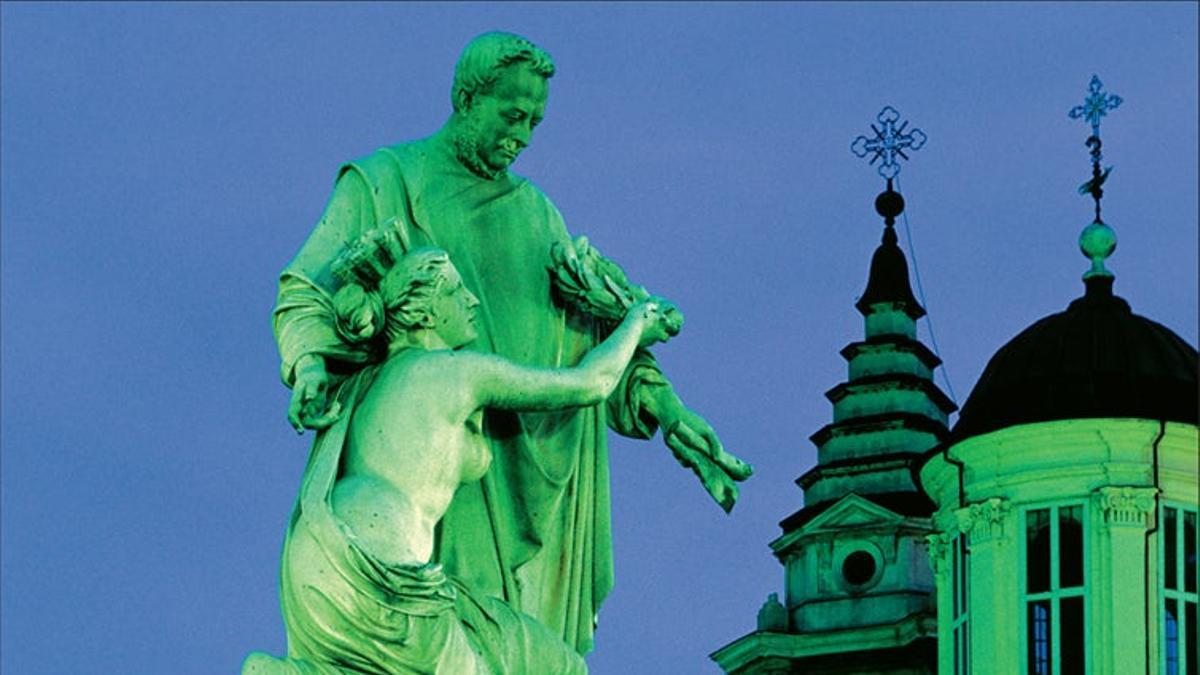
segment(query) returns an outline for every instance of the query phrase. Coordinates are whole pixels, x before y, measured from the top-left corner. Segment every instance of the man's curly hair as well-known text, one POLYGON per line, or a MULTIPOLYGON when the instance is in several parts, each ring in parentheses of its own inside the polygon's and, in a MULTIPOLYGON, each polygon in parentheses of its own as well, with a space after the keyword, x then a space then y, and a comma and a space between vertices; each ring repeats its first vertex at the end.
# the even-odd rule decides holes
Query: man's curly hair
POLYGON ((555 66, 549 54, 521 36, 504 32, 489 32, 478 36, 466 45, 457 63, 452 91, 452 104, 456 113, 461 113, 469 109, 475 97, 488 93, 499 77, 501 69, 514 63, 527 62, 536 74, 548 79, 555 74, 555 66))

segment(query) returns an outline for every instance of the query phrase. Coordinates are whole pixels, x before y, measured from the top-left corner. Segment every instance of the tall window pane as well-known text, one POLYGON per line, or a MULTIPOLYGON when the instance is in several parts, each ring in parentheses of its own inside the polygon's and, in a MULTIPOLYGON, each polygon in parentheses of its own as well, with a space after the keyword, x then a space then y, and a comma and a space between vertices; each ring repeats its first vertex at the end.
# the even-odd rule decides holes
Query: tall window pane
POLYGON ((962 551, 962 611, 966 611, 970 606, 971 598, 971 585, 967 584, 967 580, 971 578, 971 564, 970 551, 967 550, 967 539, 959 537, 959 547, 962 551))
POLYGON ((1079 596, 1063 598, 1060 607, 1060 659, 1061 667, 1060 672, 1064 675, 1083 675, 1085 671, 1084 664, 1085 660, 1084 635, 1083 598, 1079 596))
POLYGON ((968 555, 965 538, 957 537, 954 543, 954 577, 955 585, 953 618, 957 619, 967 612, 968 600, 968 555))
POLYGON ((1086 540, 1084 520, 1086 505, 1075 503, 1025 511, 1024 574, 1023 600, 1025 607, 1025 624, 1026 672, 1035 675, 1085 675, 1087 664, 1086 540))
POLYGON ((1200 583, 1197 577, 1197 549, 1200 545, 1197 540, 1198 515, 1196 510, 1176 507, 1164 507, 1162 511, 1162 567, 1164 611, 1161 649, 1166 672, 1181 675, 1200 675, 1200 651, 1197 644, 1197 631, 1199 627, 1197 619, 1197 587, 1200 583))
POLYGON ((1195 593, 1197 589, 1197 513, 1189 511, 1183 511, 1183 520, 1184 579, 1184 586, 1187 593, 1195 593))
POLYGON ((1197 603, 1185 601, 1185 631, 1184 650, 1187 675, 1200 675, 1200 656, 1197 652, 1197 603))
POLYGON ((965 538, 960 538, 959 543, 961 567, 961 610, 963 614, 967 613, 969 605, 970 580, 969 569, 969 552, 967 548, 967 542, 965 538))
POLYGON ((1059 520, 1059 563, 1060 571, 1059 586, 1063 588, 1077 587, 1083 585, 1083 551, 1082 506, 1076 506, 1058 508, 1059 520))
POLYGON ((963 665, 963 635, 960 629, 954 630, 954 671, 955 675, 959 675, 965 672, 963 665))
POLYGON ((964 624, 962 628, 963 650, 963 669, 962 671, 964 675, 970 673, 970 640, 968 627, 964 624))
POLYGON ((1027 593, 1036 593, 1049 590, 1050 552, 1049 510, 1041 509, 1027 512, 1026 552, 1027 576, 1027 593))
POLYGON ((1028 674, 1033 675, 1050 675, 1051 638, 1050 607, 1049 601, 1044 600, 1028 603, 1027 628, 1028 660, 1028 674))
POLYGON ((1173 599, 1166 599, 1165 604, 1165 616, 1164 629, 1165 643, 1165 663, 1167 675, 1179 675, 1179 648, 1177 602, 1173 599))
POLYGON ((1177 589, 1177 522, 1176 515, 1178 510, 1171 508, 1165 508, 1164 545, 1164 584, 1167 589, 1177 589))
POLYGON ((951 619, 954 653, 954 675, 966 675, 970 672, 969 663, 968 591, 967 584, 969 576, 967 567, 969 563, 965 537, 956 537, 952 543, 952 581, 953 611, 951 619))

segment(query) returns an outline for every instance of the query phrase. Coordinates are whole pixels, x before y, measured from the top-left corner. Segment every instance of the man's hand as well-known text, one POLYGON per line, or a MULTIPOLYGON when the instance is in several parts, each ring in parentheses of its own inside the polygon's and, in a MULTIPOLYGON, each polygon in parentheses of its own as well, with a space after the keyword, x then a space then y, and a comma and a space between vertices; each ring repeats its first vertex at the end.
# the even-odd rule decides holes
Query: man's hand
POLYGON ((288 411, 288 419, 297 432, 302 434, 306 428, 317 430, 326 428, 334 423, 340 415, 341 409, 340 403, 336 401, 326 410, 329 385, 329 377, 322 357, 314 354, 306 354, 296 364, 294 385, 288 411))
POLYGON ((679 436, 671 435, 667 437, 667 443, 680 465, 691 470, 699 479, 705 489, 727 514, 731 511, 739 496, 739 488, 732 478, 718 467, 713 461, 693 447, 677 442, 679 436))
POLYGON ((752 467, 725 450, 711 425, 701 416, 686 408, 673 392, 665 393, 655 401, 658 409, 654 411, 664 431, 664 440, 682 466, 692 469, 712 497, 727 513, 731 510, 738 496, 737 481, 743 481, 753 473, 752 467))

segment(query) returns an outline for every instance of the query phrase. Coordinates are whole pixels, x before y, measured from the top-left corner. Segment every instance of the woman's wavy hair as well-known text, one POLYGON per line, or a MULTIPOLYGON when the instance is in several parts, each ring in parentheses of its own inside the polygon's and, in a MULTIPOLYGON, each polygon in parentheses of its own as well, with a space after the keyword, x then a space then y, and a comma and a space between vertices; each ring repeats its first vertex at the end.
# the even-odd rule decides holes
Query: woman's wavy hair
POLYGON ((443 286, 451 262, 445 250, 429 247, 418 248, 401 254, 391 228, 370 231, 342 253, 333 265, 333 274, 343 283, 333 298, 337 331, 342 338, 352 344, 368 344, 383 339, 383 347, 408 330, 433 325, 432 301, 443 286))

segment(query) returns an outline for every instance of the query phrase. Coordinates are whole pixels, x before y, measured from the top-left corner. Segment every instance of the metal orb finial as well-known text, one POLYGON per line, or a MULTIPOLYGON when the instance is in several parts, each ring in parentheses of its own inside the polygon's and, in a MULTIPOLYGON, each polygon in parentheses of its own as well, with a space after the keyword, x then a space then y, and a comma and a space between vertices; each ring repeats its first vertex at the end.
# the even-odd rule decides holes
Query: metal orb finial
POLYGON ((1082 277, 1086 280, 1093 277, 1113 277, 1112 272, 1106 269, 1104 262, 1115 250, 1117 241, 1115 233, 1111 227, 1100 221, 1094 221, 1085 227, 1079 237, 1079 247, 1084 256, 1092 262, 1092 266, 1082 277))

